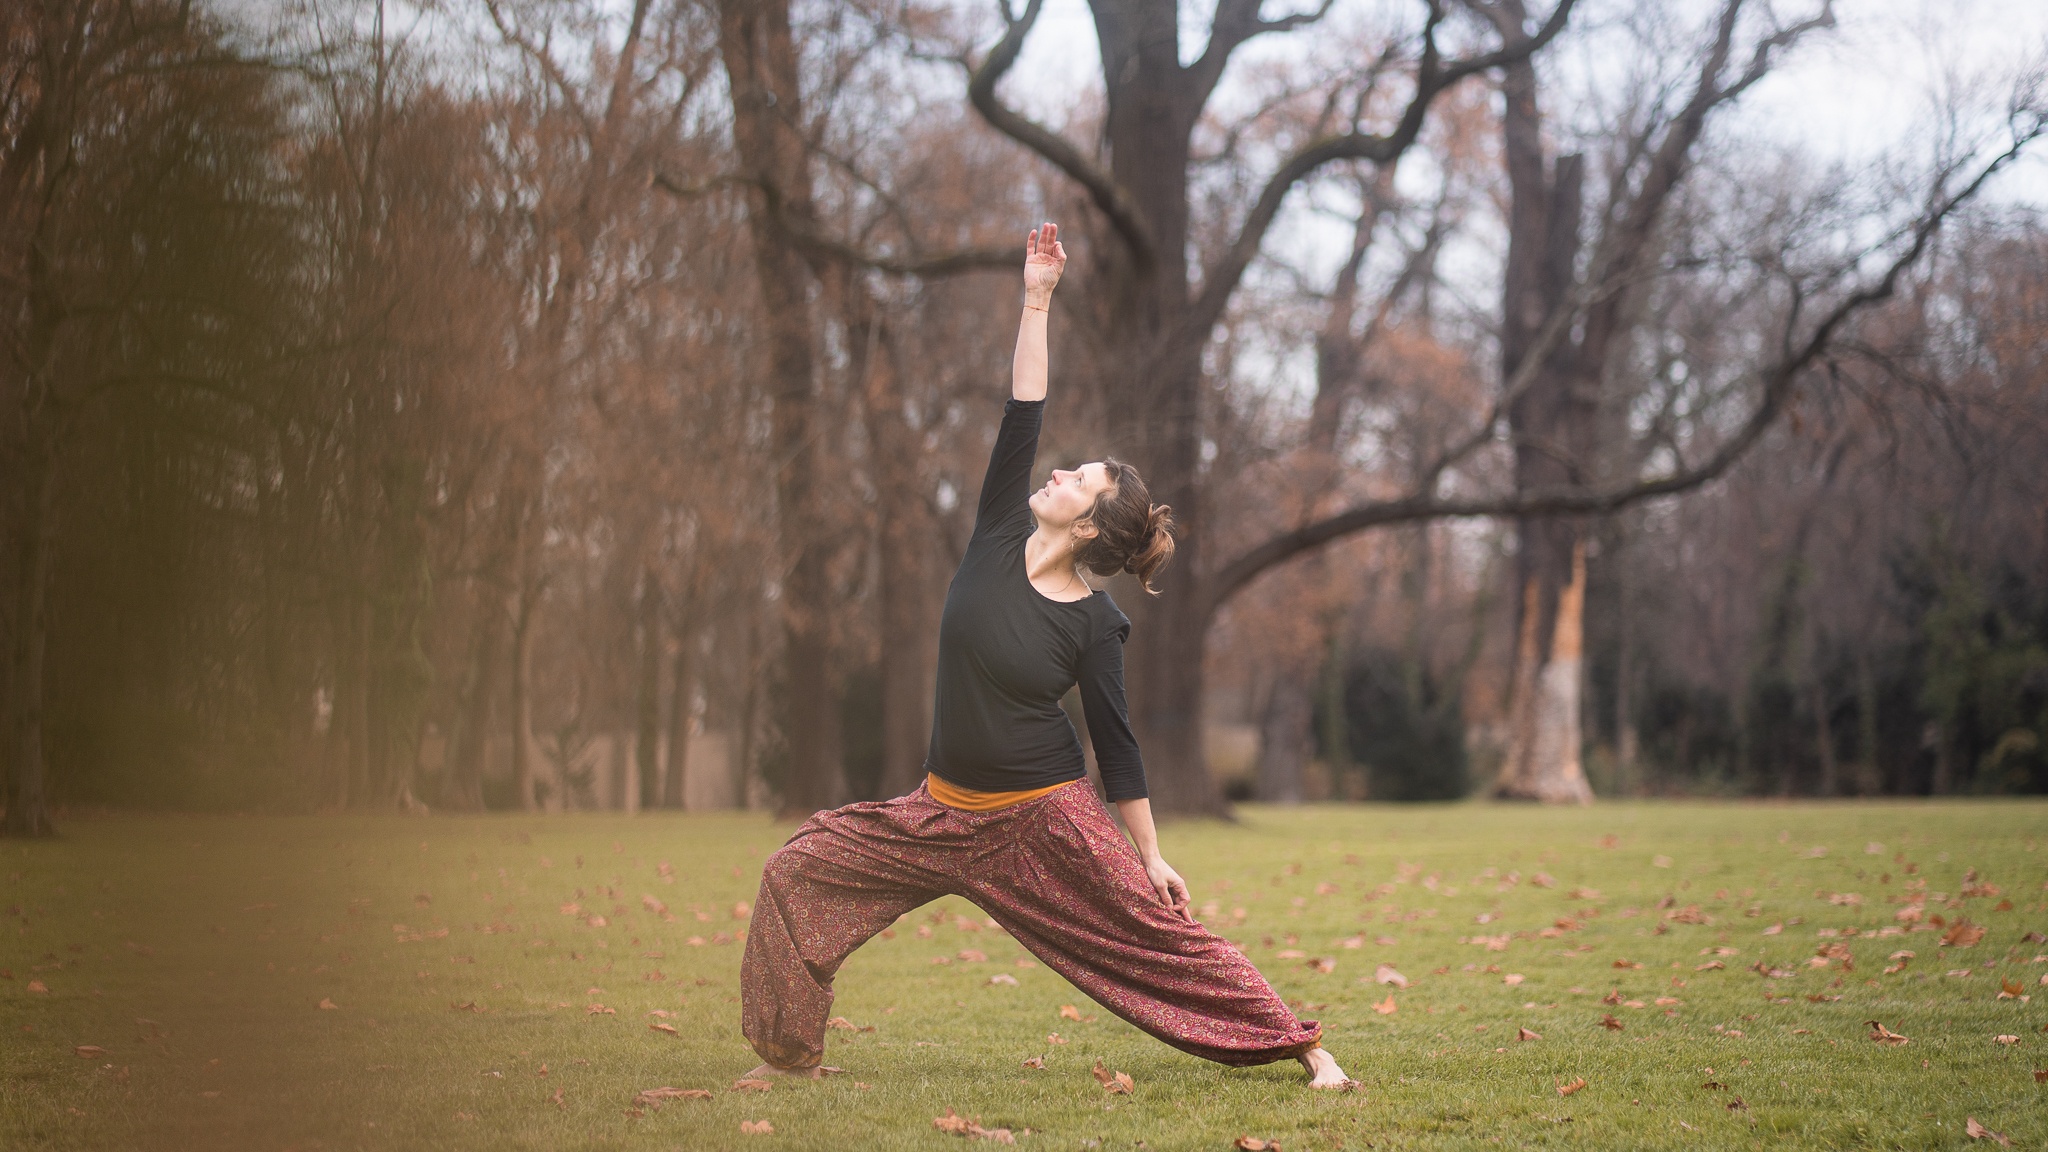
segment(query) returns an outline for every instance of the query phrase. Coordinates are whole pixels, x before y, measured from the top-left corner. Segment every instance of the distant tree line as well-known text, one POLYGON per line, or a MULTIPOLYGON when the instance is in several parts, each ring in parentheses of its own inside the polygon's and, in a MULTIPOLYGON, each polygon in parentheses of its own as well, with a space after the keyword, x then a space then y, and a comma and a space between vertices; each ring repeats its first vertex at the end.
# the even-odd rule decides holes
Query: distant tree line
POLYGON ((1132 712, 1162 809, 1217 814, 1234 798, 1448 799, 1476 789, 1550 802, 1668 791, 1819 795, 2048 790, 2048 601, 2048 228, 2034 211, 1979 194, 2043 132, 2040 76, 1963 97, 1876 167, 1831 169, 1738 130, 1729 110, 1835 22, 1825 0, 1800 14, 1729 0, 1688 16, 1656 6, 1430 0, 1403 14, 1219 0, 1186 62, 1175 0, 1090 0, 1104 64, 1093 90, 1033 93, 1016 67, 1042 6, 794 4, 787 0, 304 1, 279 12, 158 0, 29 0, 0 11, 0 633, 0 753, 8 834, 47 833, 55 804, 297 809, 768 805, 790 814, 915 786, 928 733, 937 620, 1003 397, 1024 228, 1057 218, 1078 256, 1054 321, 1055 400, 1040 468, 1116 453, 1139 464, 1182 523, 1179 558, 1156 601, 1126 583, 1132 712), (1572 73, 1567 51, 1630 61, 1612 76, 1572 73))

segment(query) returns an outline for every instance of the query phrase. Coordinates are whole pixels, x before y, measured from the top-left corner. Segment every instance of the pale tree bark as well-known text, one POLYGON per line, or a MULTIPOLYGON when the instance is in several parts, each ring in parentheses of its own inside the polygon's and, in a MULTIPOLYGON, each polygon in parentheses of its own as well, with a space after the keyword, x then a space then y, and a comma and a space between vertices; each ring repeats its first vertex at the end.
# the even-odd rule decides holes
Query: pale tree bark
POLYGON ((779 543, 784 572, 781 593, 789 774, 779 803, 784 816, 801 817, 834 804, 842 789, 839 700, 830 618, 834 605, 829 570, 835 537, 818 515, 827 429, 820 409, 809 292, 811 273, 783 222, 785 216, 807 222, 813 218, 797 51, 793 40, 788 0, 719 0, 719 46, 730 86, 735 151, 757 203, 748 216, 755 278, 760 298, 775 453, 779 543))

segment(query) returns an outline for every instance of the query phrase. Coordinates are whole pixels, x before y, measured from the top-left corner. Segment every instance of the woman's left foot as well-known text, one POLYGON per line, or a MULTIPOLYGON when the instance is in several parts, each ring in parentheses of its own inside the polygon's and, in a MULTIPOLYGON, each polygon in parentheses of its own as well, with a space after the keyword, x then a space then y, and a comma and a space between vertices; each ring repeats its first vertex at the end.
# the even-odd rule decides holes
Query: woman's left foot
POLYGON ((1310 1087, 1314 1089, 1335 1090, 1351 1090, 1359 1087, 1358 1081, 1350 1080, 1327 1049, 1315 1048, 1297 1057, 1311 1075, 1310 1087))
POLYGON ((746 1074, 742 1079, 820 1079, 826 1076, 843 1073, 844 1069, 832 1066, 818 1065, 805 1068, 786 1069, 765 1062, 746 1074))

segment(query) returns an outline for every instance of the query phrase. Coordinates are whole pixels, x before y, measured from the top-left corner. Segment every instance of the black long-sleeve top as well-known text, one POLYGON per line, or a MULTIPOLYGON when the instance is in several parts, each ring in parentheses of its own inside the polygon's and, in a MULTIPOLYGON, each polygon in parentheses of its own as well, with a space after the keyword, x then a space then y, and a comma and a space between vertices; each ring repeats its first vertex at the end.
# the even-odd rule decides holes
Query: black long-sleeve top
POLYGON ((947 595, 940 627, 934 723, 926 770, 959 787, 982 791, 1011 791, 1045 787, 1084 777, 1085 763, 1078 735, 1059 701, 1077 683, 1107 799, 1115 801, 1148 796, 1142 761, 1127 717, 1121 652, 1131 624, 1105 591, 1069 603, 1050 599, 1030 585, 1024 551, 1036 524, 1027 502, 1045 401, 1008 400, 980 495, 974 533, 947 595))

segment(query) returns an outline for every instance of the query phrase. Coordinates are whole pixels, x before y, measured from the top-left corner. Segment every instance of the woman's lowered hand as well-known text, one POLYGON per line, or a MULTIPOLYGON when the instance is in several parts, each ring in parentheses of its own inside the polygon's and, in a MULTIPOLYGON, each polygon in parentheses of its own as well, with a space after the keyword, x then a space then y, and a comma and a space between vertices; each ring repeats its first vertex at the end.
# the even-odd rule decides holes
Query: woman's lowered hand
POLYGON ((1175 869, 1160 856, 1154 855, 1144 863, 1145 872, 1161 902, 1192 920, 1192 915, 1188 910, 1190 897, 1185 882, 1175 869))

